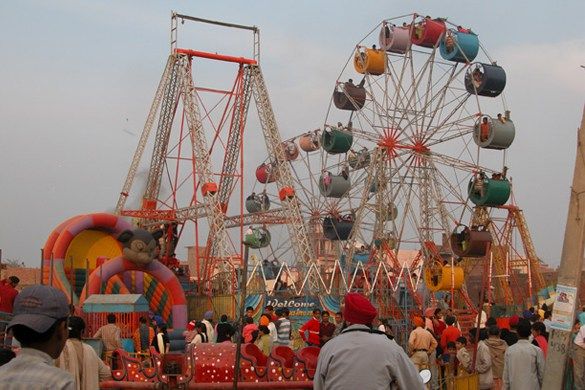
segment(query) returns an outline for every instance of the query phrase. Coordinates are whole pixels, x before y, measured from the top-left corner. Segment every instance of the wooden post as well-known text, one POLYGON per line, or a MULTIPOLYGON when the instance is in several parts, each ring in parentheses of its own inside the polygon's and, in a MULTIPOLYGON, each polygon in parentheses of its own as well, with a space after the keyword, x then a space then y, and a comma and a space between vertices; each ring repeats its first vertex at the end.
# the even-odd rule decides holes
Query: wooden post
POLYGON ((51 253, 50 259, 50 263, 49 278, 50 286, 53 286, 53 276, 54 272, 53 268, 54 264, 54 260, 53 253, 51 253))
POLYGON ((99 266, 100 270, 100 288, 99 293, 102 294, 103 294, 103 278, 102 280, 103 274, 103 264, 99 266))
POLYGON ((41 248, 41 257, 40 280, 40 284, 44 284, 44 250, 45 249, 41 248))
MULTIPOLYGON (((577 289, 573 302, 577 301, 583 262, 585 231, 585 196, 585 110, 584 110, 580 128, 578 129, 577 150, 572 187, 570 194, 570 200, 563 246, 557 282, 560 285, 577 289)), ((568 352, 573 348, 570 337, 575 314, 575 309, 571 314, 571 321, 569 330, 552 329, 549 338, 549 345, 542 389, 562 389, 568 352)), ((553 308, 553 325, 555 320, 555 314, 553 308)))
POLYGON ((84 288, 85 292, 85 299, 87 299, 88 293, 89 272, 89 262, 88 258, 86 258, 85 265, 85 283, 86 287, 84 288))
POLYGON ((73 287, 73 283, 75 279, 75 276, 73 266, 73 258, 74 257, 70 256, 70 300, 70 304, 73 305, 73 295, 74 291, 73 287))

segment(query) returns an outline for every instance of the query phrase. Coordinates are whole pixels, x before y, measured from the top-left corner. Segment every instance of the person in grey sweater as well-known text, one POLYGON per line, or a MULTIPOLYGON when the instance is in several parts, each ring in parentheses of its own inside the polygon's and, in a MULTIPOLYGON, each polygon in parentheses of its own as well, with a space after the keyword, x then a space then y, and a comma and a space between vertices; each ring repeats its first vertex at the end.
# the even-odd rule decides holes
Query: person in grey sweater
POLYGON ((424 390, 423 382, 414 366, 402 348, 385 334, 372 328, 372 322, 378 313, 367 298, 357 293, 348 293, 345 298, 344 316, 347 327, 341 331, 340 335, 332 339, 324 345, 320 352, 312 387, 316 390, 350 390, 359 389, 370 390, 397 389, 424 390))
POLYGON ((525 319, 520 319, 518 325, 517 330, 519 339, 517 343, 508 347, 505 353, 503 376, 504 389, 517 390, 540 390, 543 382, 544 364, 544 357, 540 348, 531 344, 528 339, 531 333, 531 325, 529 321, 525 319))

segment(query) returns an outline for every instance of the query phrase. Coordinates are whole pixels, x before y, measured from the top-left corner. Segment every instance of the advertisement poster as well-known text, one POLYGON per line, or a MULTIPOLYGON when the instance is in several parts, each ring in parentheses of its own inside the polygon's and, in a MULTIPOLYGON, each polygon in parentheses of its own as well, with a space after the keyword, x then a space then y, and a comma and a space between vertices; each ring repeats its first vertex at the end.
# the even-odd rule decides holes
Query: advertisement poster
POLYGON ((556 292, 556 298, 553 305, 552 318, 550 327, 555 329, 569 331, 572 329, 573 323, 573 316, 575 311, 577 288, 561 285, 557 285, 556 292))

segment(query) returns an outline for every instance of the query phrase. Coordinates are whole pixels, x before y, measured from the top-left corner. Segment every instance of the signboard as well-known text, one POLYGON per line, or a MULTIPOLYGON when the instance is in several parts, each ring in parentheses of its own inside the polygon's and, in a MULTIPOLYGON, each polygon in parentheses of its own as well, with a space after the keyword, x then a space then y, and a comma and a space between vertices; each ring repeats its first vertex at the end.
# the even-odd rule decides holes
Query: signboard
POLYGON ((320 296, 314 296, 292 297, 278 294, 273 296, 263 295, 249 295, 246 299, 246 307, 254 307, 254 318, 257 323, 266 306, 272 305, 276 311, 276 308, 287 308, 290 313, 289 318, 291 322, 292 332, 295 337, 298 333, 298 329, 312 317, 312 311, 315 309, 325 310, 329 312, 333 322, 334 314, 340 310, 340 302, 339 297, 326 295, 320 296))
POLYGON ((553 305, 552 318, 550 327, 559 330, 570 331, 573 326, 573 318, 575 312, 576 302, 577 288, 563 285, 557 285, 556 292, 556 297, 553 305))

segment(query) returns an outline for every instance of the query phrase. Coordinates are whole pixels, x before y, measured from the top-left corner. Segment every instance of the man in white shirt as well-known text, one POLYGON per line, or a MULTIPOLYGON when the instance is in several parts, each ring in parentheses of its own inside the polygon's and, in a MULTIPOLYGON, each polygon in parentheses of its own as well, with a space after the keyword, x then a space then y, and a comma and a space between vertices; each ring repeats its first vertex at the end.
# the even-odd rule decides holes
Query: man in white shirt
POLYGON ((585 390, 585 324, 582 325, 574 340, 574 353, 573 357, 574 381, 575 389, 581 390, 585 390))
POLYGON ((201 322, 206 326, 206 331, 208 339, 208 342, 213 343, 216 341, 215 334, 215 332, 213 324, 213 314, 214 314, 212 310, 208 311, 204 313, 204 318, 201 322))
POLYGON ((68 390, 75 390, 74 378, 67 372, 54 366, 54 359, 58 358, 66 343, 68 334, 69 303, 63 292, 51 286, 35 285, 25 288, 16 298, 14 304, 14 316, 7 327, 23 347, 18 356, 0 368, 0 387, 4 390, 38 390, 45 389, 68 390))
POLYGON ((273 345, 277 342, 278 338, 277 328, 276 327, 274 322, 272 321, 270 321, 267 326, 269 330, 269 334, 273 345))
POLYGON ((80 317, 74 316, 69 318, 69 337, 64 349, 56 362, 56 366, 67 371, 74 377, 77 390, 95 389, 99 389, 99 382, 111 379, 111 370, 98 356, 92 347, 82 342, 81 336, 85 328, 85 321, 80 317))

